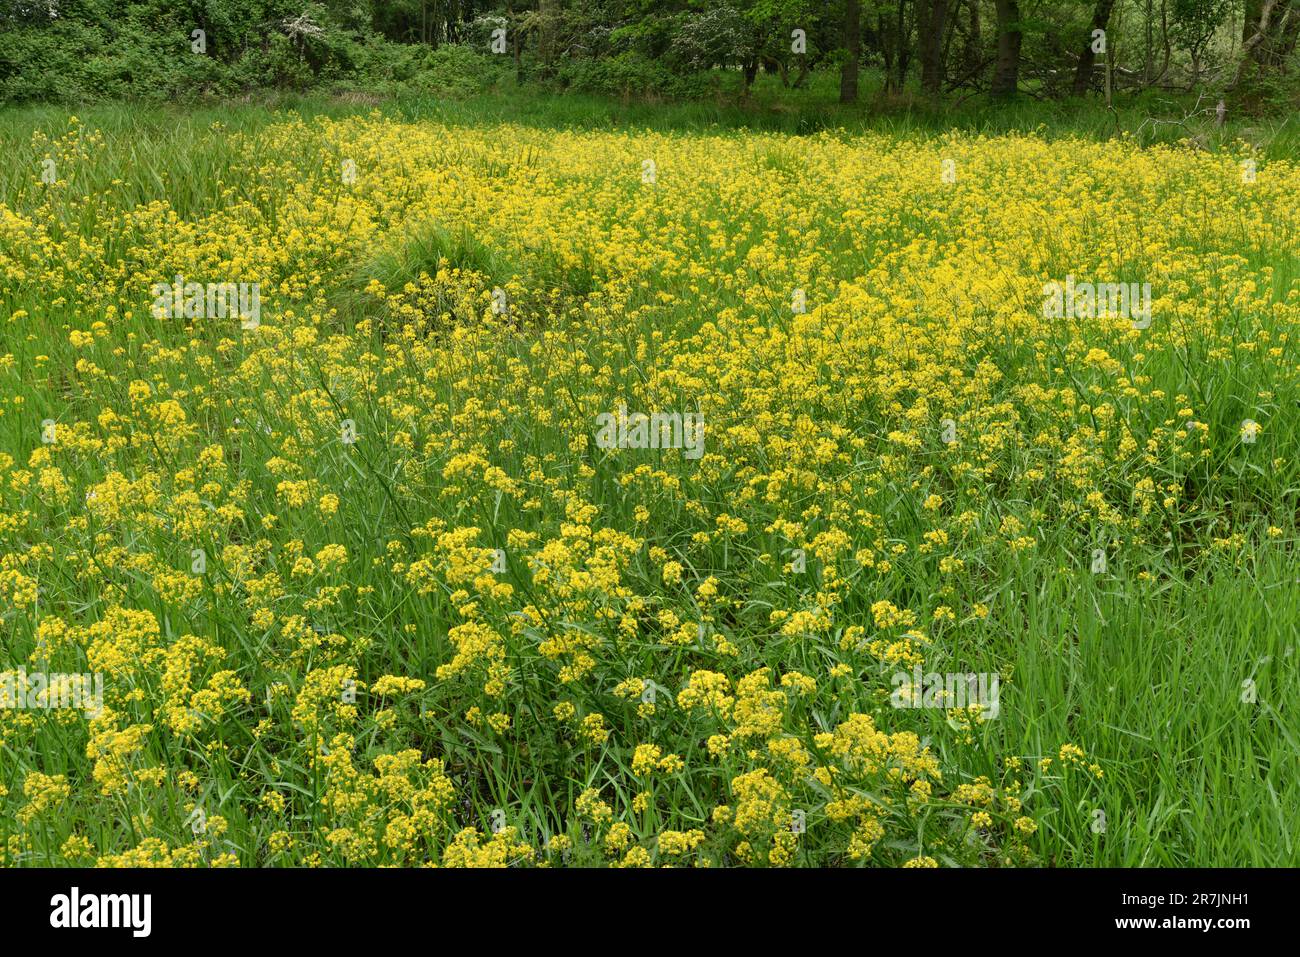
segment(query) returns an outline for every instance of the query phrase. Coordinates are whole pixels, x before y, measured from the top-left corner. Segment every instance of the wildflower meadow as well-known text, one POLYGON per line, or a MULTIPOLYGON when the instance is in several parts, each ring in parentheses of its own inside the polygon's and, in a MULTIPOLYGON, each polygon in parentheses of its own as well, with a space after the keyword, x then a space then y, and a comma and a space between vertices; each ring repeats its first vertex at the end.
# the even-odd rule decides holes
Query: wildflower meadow
POLYGON ((1300 162, 1284 137, 1268 148, 1230 125, 1207 142, 1066 123, 826 124, 704 122, 688 108, 599 106, 558 98, 548 107, 322 98, 279 103, 26 105, 0 113, 0 865, 22 867, 732 867, 847 868, 1260 867, 1300 863, 1300 162))
POLYGON ((1300 168, 1271 160, 1246 182, 1240 157, 1023 135, 882 136, 587 132, 411 121, 368 113, 148 126, 120 117, 24 128, 0 182, 0 264, 5 292, 0 398, 0 587, 6 659, 0 827, 6 865, 1053 865, 1262 864, 1293 861, 1297 802, 1297 517, 1300 168), (1081 279, 1148 286, 1147 313, 1121 316, 1081 279), (45 673, 100 676, 99 696, 67 703, 45 673))

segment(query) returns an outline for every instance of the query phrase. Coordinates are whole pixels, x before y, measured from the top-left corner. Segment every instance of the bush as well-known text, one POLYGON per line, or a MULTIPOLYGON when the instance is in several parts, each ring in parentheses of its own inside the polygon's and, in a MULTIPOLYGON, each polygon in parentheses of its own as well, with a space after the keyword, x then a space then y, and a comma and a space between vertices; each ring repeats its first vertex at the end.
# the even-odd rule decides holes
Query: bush
POLYGON ((468 95, 485 89, 502 79, 505 65, 501 58, 495 58, 467 46, 456 45, 442 47, 427 53, 425 68, 415 83, 422 91, 456 95, 468 95))
POLYGON ((581 60, 567 61, 560 66, 557 77, 561 85, 578 91, 627 99, 638 97, 688 98, 707 94, 714 85, 712 77, 706 73, 677 74, 661 64, 634 52, 626 52, 605 60, 581 60))
POLYGON ((232 38, 210 31, 206 55, 191 51, 188 29, 174 23, 162 27, 130 20, 111 26, 62 20, 41 26, 21 26, 0 32, 0 102, 78 102, 115 99, 172 100, 204 96, 233 96, 259 89, 304 91, 321 87, 382 93, 416 92, 460 97, 481 91, 497 81, 508 64, 465 46, 451 45, 438 48, 391 42, 374 33, 351 34, 329 29, 317 35, 292 38, 275 29, 242 47, 232 38))

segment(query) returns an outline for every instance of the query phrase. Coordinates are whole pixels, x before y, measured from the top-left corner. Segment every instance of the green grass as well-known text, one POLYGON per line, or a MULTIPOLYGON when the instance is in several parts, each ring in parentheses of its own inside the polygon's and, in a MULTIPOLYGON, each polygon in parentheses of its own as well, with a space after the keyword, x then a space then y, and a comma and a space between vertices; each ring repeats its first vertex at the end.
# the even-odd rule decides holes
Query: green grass
MULTIPOLYGON (((1300 141, 1300 123, 1293 114, 1259 115, 1232 110, 1222 128, 1215 123, 1212 103, 1188 94, 1153 92, 1118 97, 1111 112, 1095 97, 1042 100, 1026 95, 1008 103, 980 94, 934 101, 914 93, 884 98, 877 75, 864 73, 860 103, 845 106, 837 101, 837 75, 813 73, 803 89, 783 88, 775 77, 760 76, 749 97, 741 97, 736 76, 721 95, 710 100, 618 99, 576 92, 554 93, 541 86, 506 83, 486 93, 443 96, 402 93, 368 102, 324 94, 264 93, 247 103, 194 103, 170 107, 156 104, 89 104, 71 111, 102 129, 135 130, 143 156, 119 155, 123 169, 138 168, 149 152, 185 150, 186 138, 214 121, 235 129, 252 130, 274 121, 281 110, 309 120, 316 116, 340 117, 378 111, 381 115, 411 121, 425 120, 469 127, 509 123, 548 129, 639 129, 698 132, 732 129, 803 135, 842 129, 851 134, 874 130, 894 136, 937 135, 949 130, 991 135, 1032 131, 1049 138, 1076 136, 1102 139, 1128 134, 1140 145, 1177 142, 1195 136, 1206 149, 1222 148, 1243 137, 1268 158, 1294 156, 1300 141)), ((27 105, 0 110, 0 130, 13 135, 35 128, 60 129, 70 109, 56 105, 27 105)))

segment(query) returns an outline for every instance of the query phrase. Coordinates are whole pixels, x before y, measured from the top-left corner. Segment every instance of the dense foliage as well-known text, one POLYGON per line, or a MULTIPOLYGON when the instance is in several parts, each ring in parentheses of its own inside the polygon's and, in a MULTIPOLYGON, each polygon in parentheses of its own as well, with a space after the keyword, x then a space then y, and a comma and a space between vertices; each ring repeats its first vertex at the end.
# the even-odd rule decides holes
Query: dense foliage
POLYGON ((265 89, 379 93, 405 91, 460 95, 506 79, 627 97, 695 97, 746 93, 762 71, 797 89, 818 73, 837 74, 842 101, 859 100, 864 76, 882 93, 1029 95, 1047 97, 1153 89, 1199 92, 1248 107, 1289 102, 1289 73, 1300 33, 1300 0, 936 0, 506 0, 347 0, 0 0, 0 101, 73 100, 136 97, 234 96, 265 89))

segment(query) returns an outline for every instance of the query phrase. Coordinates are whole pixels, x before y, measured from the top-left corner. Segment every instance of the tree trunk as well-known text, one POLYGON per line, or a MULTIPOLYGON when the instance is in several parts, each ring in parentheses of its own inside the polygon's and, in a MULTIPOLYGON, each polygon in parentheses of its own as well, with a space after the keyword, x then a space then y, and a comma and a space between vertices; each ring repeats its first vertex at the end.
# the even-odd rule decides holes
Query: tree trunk
POLYGON ((1151 83, 1154 50, 1153 39, 1154 35, 1153 26, 1153 7, 1152 0, 1145 0, 1145 40, 1143 74, 1143 81, 1144 87, 1151 83))
POLYGON ((1018 0, 995 0, 998 33, 997 54, 991 88, 992 96, 1002 98, 1014 96, 1017 90, 1022 36, 1018 0))
POLYGON ((980 12, 981 0, 969 0, 969 36, 966 51, 966 61, 965 65, 968 71, 974 73, 982 58, 982 38, 980 12))
POLYGON ((895 71, 894 66, 896 47, 893 41, 893 34, 883 11, 878 9, 877 14, 877 41, 875 45, 881 52, 884 67, 885 93, 890 93, 894 91, 894 81, 895 71))
POLYGON ((944 55, 943 43, 949 11, 948 0, 930 0, 923 10, 918 6, 918 32, 920 43, 921 75, 921 85, 924 92, 937 95, 941 90, 944 78, 944 55))
POLYGON ((1274 26, 1267 41, 1266 61, 1271 67, 1284 68, 1289 46, 1295 34, 1296 24, 1300 22, 1294 0, 1291 1, 1284 10, 1276 11, 1274 17, 1274 26))
POLYGON ((896 58, 897 68, 896 80, 897 88, 900 92, 905 89, 911 52, 910 37, 911 32, 906 20, 906 15, 908 0, 898 0, 897 9, 897 54, 896 58))
POLYGON ((860 12, 860 0, 844 0, 843 41, 847 54, 841 68, 840 85, 840 103, 857 102, 859 81, 859 63, 861 51, 860 12))
POLYGON ((1279 61, 1284 64, 1288 61, 1294 52, 1300 39, 1300 8, 1293 6, 1289 12, 1291 16, 1289 21, 1284 23, 1280 31, 1280 47, 1278 51, 1279 61))
POLYGON ((1248 64, 1252 63, 1261 67, 1267 63, 1268 40, 1272 26, 1272 17, 1277 0, 1246 0, 1243 30, 1243 42, 1242 53, 1232 85, 1236 86, 1242 80, 1248 64))
POLYGON ((1093 33, 1097 30, 1106 30, 1115 0, 1097 0, 1092 17, 1090 29, 1079 58, 1073 85, 1073 94, 1080 96, 1085 95, 1091 86, 1093 69, 1096 55, 1093 49, 1093 33))
POLYGON ((1263 0, 1244 0, 1243 13, 1242 41, 1243 45, 1250 40, 1259 21, 1263 0))

